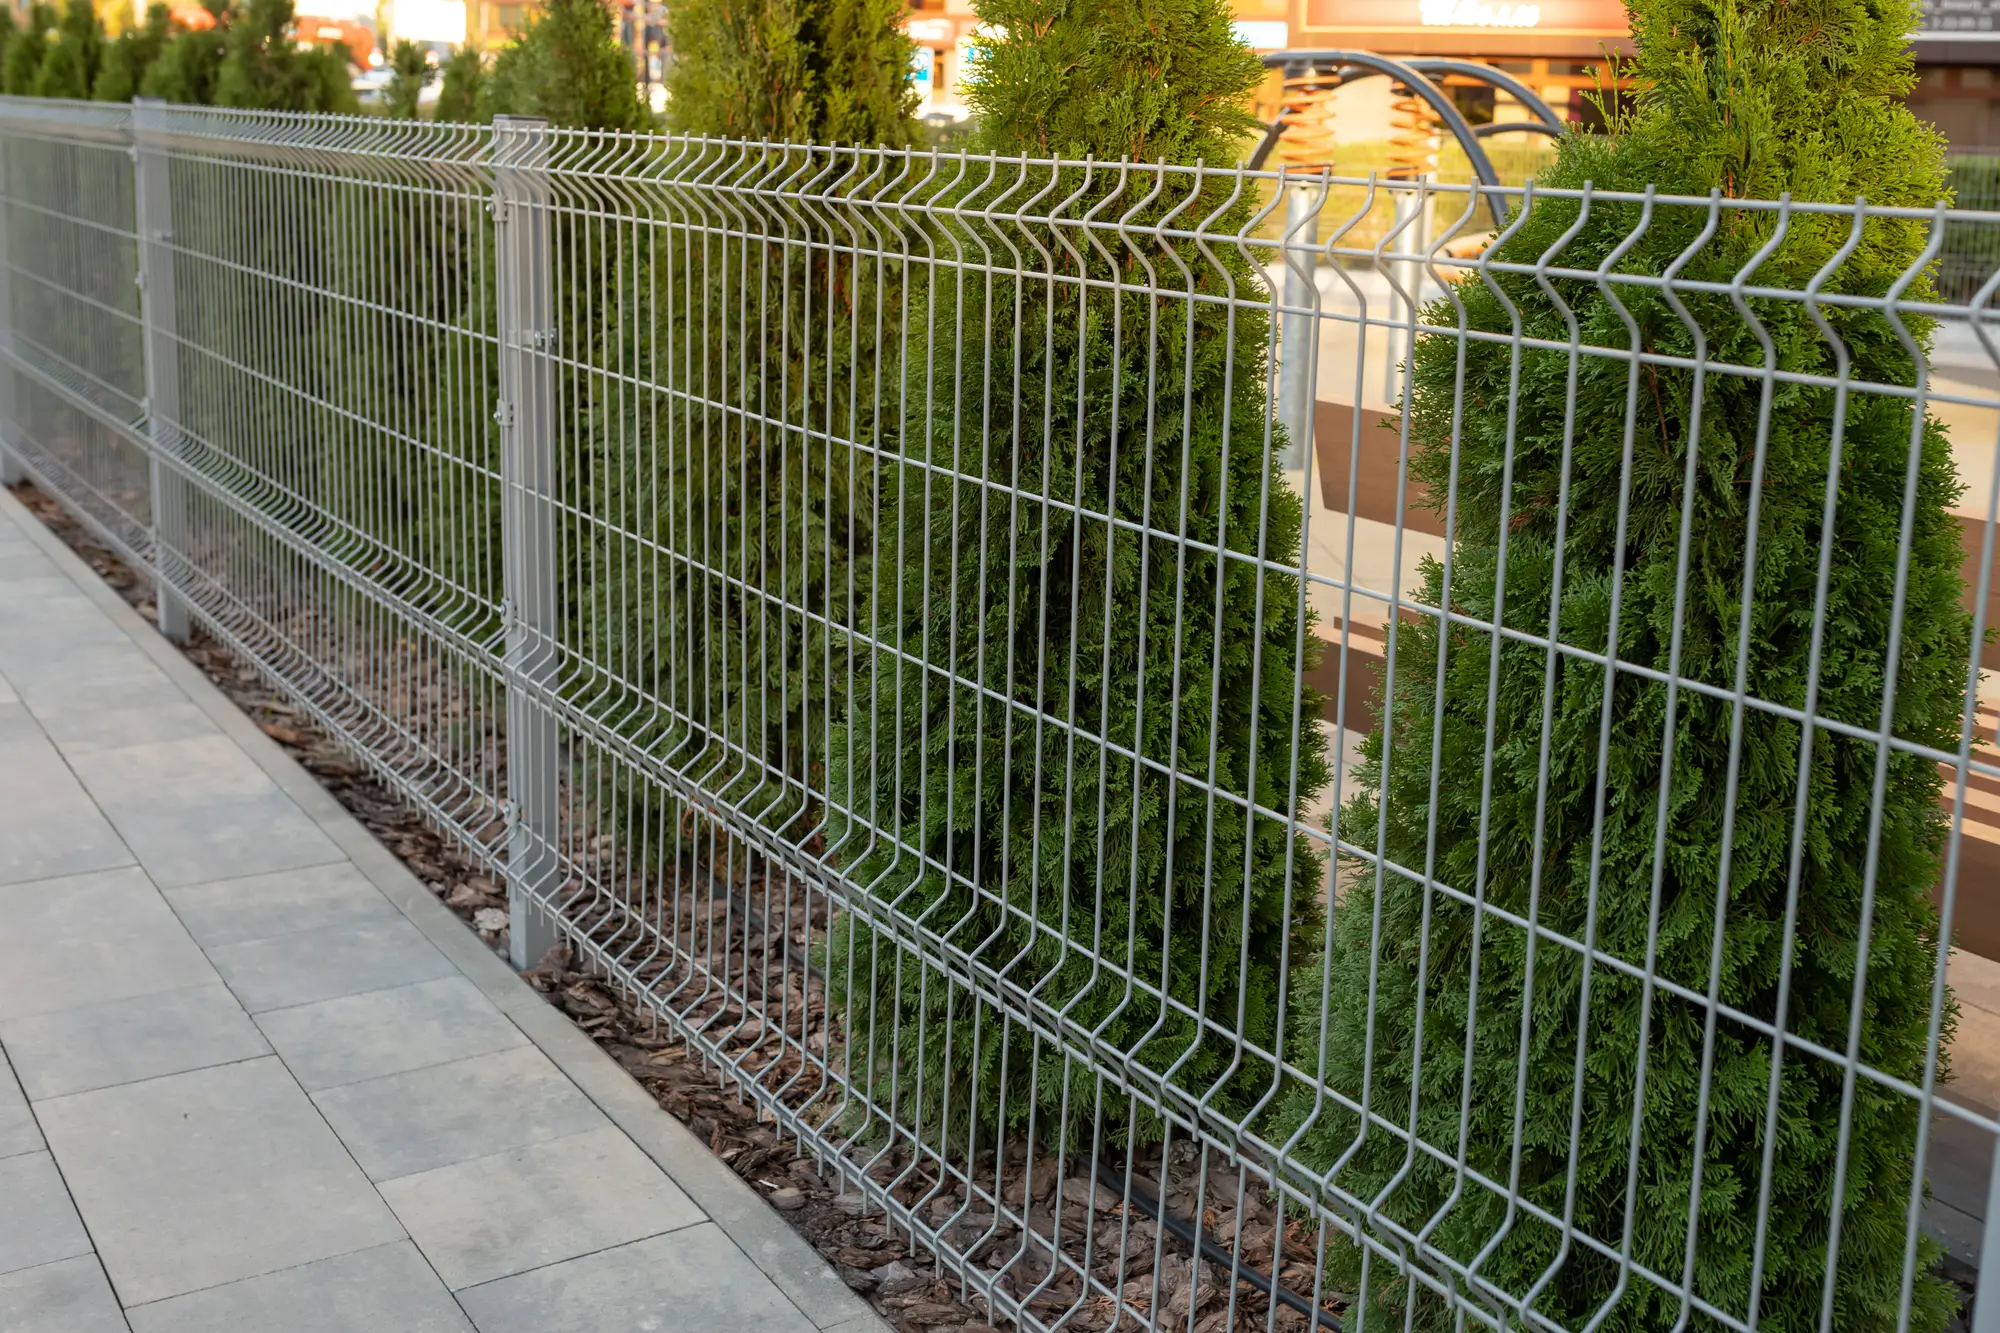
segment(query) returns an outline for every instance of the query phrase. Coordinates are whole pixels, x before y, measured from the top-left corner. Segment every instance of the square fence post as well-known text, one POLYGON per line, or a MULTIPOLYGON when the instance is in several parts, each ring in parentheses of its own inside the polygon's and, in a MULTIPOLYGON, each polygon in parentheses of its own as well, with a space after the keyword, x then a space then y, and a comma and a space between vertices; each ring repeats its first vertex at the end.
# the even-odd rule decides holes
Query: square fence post
POLYGON ((557 920, 545 906, 561 882, 559 813, 561 765, 558 722, 546 699, 555 686, 559 650, 553 352, 554 327, 547 122, 541 118, 502 116, 495 119, 493 144, 501 394, 496 413, 500 425, 507 730, 508 889, 511 961, 518 968, 532 967, 558 939, 557 920))
POLYGON ((189 632, 188 604, 177 590, 180 557, 187 539, 185 478, 167 460, 181 456, 178 356, 167 103, 157 99, 135 99, 133 106, 136 215, 142 314, 157 627, 169 640, 185 643, 189 632))
POLYGON ((6 355, 0 357, 0 485, 15 485, 25 480, 25 469, 10 442, 20 434, 17 412, 17 380, 11 357, 15 350, 13 307, 11 296, 11 268, 14 254, 10 244, 11 180, 8 170, 8 136, 0 131, 0 335, 6 341, 6 355))

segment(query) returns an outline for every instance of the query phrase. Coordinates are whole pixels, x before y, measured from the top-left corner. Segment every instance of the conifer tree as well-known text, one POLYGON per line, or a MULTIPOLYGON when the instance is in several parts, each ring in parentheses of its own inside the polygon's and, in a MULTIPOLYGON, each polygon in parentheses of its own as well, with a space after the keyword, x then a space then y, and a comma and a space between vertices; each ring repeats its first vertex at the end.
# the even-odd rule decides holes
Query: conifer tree
POLYGON ((246 0, 225 31, 222 59, 216 74, 212 100, 220 107, 348 113, 358 110, 349 75, 349 60, 344 46, 313 45, 302 48, 291 34, 295 16, 293 0, 246 0))
MULTIPOLYGON (((933 364, 935 387, 885 486, 866 633, 887 645, 852 703, 852 731, 835 746, 832 801, 855 816, 835 829, 847 878, 999 972, 1019 997, 1086 1030, 1139 1071, 1238 1114, 1277 1085, 1269 1057, 1281 1025, 1285 947, 1317 948, 1322 862, 1279 818, 1325 785, 1326 762, 1296 644, 1315 644, 1299 581, 1281 570, 1300 559, 1302 504, 1277 468, 1284 432, 1266 417, 1266 322, 1253 303, 1259 280, 1232 247, 1146 241, 1163 297, 1132 289, 1142 274, 1086 249, 1058 263, 1122 294, 1038 280, 958 283, 948 271, 922 292, 909 327, 934 331, 911 365, 933 364)), ((1114 201, 1122 173, 1080 165, 1085 157, 1231 165, 1254 126, 1246 107, 1262 67, 1233 34, 1225 0, 984 0, 980 16, 1003 36, 986 44, 970 98, 979 116, 977 152, 1066 158, 1075 165, 1037 172, 1009 198, 1072 201, 1064 217, 1132 215, 1138 227, 1177 216, 1224 237, 1246 223, 1251 208, 1225 178, 1172 175, 1150 201, 1151 175, 1114 201)), ((1124 1098, 1099 1099, 1090 1068, 1028 1035, 935 967, 936 944, 917 951, 847 916, 832 935, 825 958, 847 1027, 848 1066, 930 1133, 1004 1132, 1038 1111, 1046 1141, 1080 1151, 1096 1113, 1109 1132, 1145 1139, 1158 1122, 1127 1123, 1124 1098)), ((966 253, 1007 253, 991 233, 960 237, 966 253)))
MULTIPOLYGON (((1915 753, 1888 754, 1878 843, 1870 839, 1877 747, 1687 687, 1670 696, 1658 672, 1728 691, 1758 699, 1872 732, 1892 681, 1896 736, 1948 752, 1955 745, 1970 647, 1952 502, 1960 490, 1940 425, 1914 419, 1910 399, 1681 368, 1675 357, 1761 368, 1765 345, 1724 294, 1685 294, 1701 344, 1656 289, 1621 284, 1622 311, 1592 280, 1557 284, 1577 324, 1528 277, 1498 278, 1527 338, 1619 350, 1640 347, 1664 360, 1643 367, 1585 352, 1570 409, 1568 354, 1529 348, 1513 363, 1509 307, 1480 280, 1458 286, 1466 326, 1499 339, 1420 338, 1409 387, 1413 474, 1457 507, 1451 572, 1430 562, 1418 599, 1463 617, 1447 636, 1428 618, 1400 625, 1388 730, 1368 742, 1364 794, 1341 815, 1340 830, 1399 868, 1356 866, 1331 926, 1331 972, 1302 983, 1298 1048, 1308 1067, 1322 1048, 1324 1089, 1381 1117, 1370 1129, 1318 1087, 1298 1090, 1278 1137, 1304 1129, 1293 1158, 1377 1210, 1372 1237, 1394 1254, 1413 1230, 1495 1290, 1535 1298, 1535 1314, 1566 1327, 1661 1331, 1722 1325, 1455 1169, 1454 1160, 1612 1246, 1733 1316, 1784 1333, 1821 1328, 1844 1090, 1839 1063, 1792 1048, 1726 1016, 1708 1034, 1705 995, 1832 1051, 1845 1051, 1860 944, 1868 942, 1862 1063, 1921 1084, 1940 924, 1929 899, 1945 850, 1938 766, 1915 753), (1525 635, 1557 635, 1563 653, 1470 628, 1497 619, 1525 635), (1590 968, 1556 936, 1589 941, 1600 959, 1590 968), (1905 559, 1907 600, 1897 636, 1891 609, 1905 559), (1480 921, 1466 899, 1424 889, 1425 875, 1485 905, 1480 921), (1617 654, 1620 674, 1566 650, 1617 654), (1698 1138, 1700 1202, 1689 1255, 1698 1138), (1648 970, 1687 991, 1643 986, 1648 970), (1404 1129, 1444 1155, 1413 1152, 1404 1129)), ((1940 137, 1904 109, 1916 8, 1905 0, 1641 0, 1632 7, 1638 108, 1611 136, 1566 138, 1544 186, 1724 196, 1715 235, 1703 241, 1705 208, 1603 201, 1543 200, 1494 257, 1591 271, 1636 235, 1617 271, 1660 276, 1686 251, 1685 281, 1730 284, 1775 235, 1775 215, 1727 208, 1734 197, 1930 206, 1942 191, 1940 137)), ((1853 1087, 1831 1326, 1866 1333, 1898 1328, 1919 1103, 1861 1077, 1853 1087)), ((1454 1329, 1446 1264, 1419 1287, 1378 1257, 1350 1328, 1454 1329)), ((1825 290, 1879 297, 1913 266, 1924 242, 1922 223, 1873 221, 1825 290)), ((1797 218, 1750 281, 1800 292, 1849 238, 1849 218, 1797 218)), ((1864 308, 1830 312, 1859 382, 1913 384, 1915 367, 1887 318, 1864 308)), ((1837 356, 1800 301, 1751 301, 1782 372, 1832 375, 1837 356)), ((1935 1333, 1954 1304, 1927 1238, 1918 1243, 1909 1328, 1935 1333)), ((1434 327, 1460 324, 1448 300, 1426 314, 1434 327)))
POLYGON ((90 94, 98 101, 128 102, 138 94, 146 73, 161 56, 173 35, 173 23, 168 6, 156 0, 148 7, 143 24, 129 26, 105 48, 98 73, 90 94))
POLYGON ((641 106, 630 55, 617 41, 614 17, 605 0, 550 0, 517 41, 499 51, 480 88, 483 120, 497 114, 541 116, 558 128, 641 130, 651 128, 651 114, 641 106))
POLYGON ((898 0, 672 0, 667 18, 676 60, 667 77, 669 127, 678 132, 739 138, 902 147, 916 142, 916 95, 909 75, 913 45, 900 25, 905 6, 898 0))
POLYGON ((383 93, 384 112, 393 119, 411 120, 419 118, 422 92, 437 76, 438 71, 428 60, 426 51, 416 43, 407 39, 399 39, 393 46, 390 59, 391 77, 383 93))
POLYGON ((471 123, 477 120, 481 89, 486 71, 482 54, 476 46, 466 43, 455 48, 442 67, 440 91, 433 113, 436 121, 448 123, 471 123))
POLYGON ((89 98, 94 84, 104 42, 103 30, 92 0, 70 0, 47 48, 33 83, 33 94, 44 97, 78 99, 89 98))
POLYGON ((231 0, 203 0, 203 7, 214 21, 210 27, 178 29, 169 39, 159 57, 148 66, 139 81, 139 95, 181 105, 208 105, 214 102, 216 83, 224 54, 228 30, 235 13, 231 0))
MULTIPOLYGON (((894 344, 898 275, 881 266, 784 243, 776 225, 769 240, 719 239, 713 247, 658 245, 649 257, 652 290, 669 293, 632 332, 642 346, 692 349, 663 367, 689 408, 675 414, 672 447, 604 461, 611 475, 639 473, 641 485, 605 488, 622 530, 655 532, 691 558, 677 595, 662 600, 636 585, 653 574, 610 551, 592 566, 589 605, 630 608, 624 617, 585 626, 604 650, 627 662, 644 695, 675 699, 675 739, 646 735, 645 743, 713 747, 719 771, 738 775, 723 797, 802 834, 817 815, 795 785, 824 772, 830 722, 844 711, 839 635, 825 626, 851 619, 853 573, 867 557, 869 504, 853 492, 873 469, 848 442, 880 439, 884 372, 877 339, 894 344), (763 417, 805 428, 762 428, 763 417)), ((901 147, 915 138, 901 6, 873 0, 759 0, 746 6, 687 0, 668 11, 677 60, 669 77, 668 124, 681 133, 769 140, 786 145, 764 157, 741 153, 725 171, 755 171, 786 163, 861 177, 878 166, 804 146, 829 141, 901 147)), ((660 710, 628 707, 622 715, 653 720, 660 710)), ((890 176, 904 169, 894 160, 878 164, 890 176)))
POLYGON ((30 6, 25 28, 7 44, 3 76, 5 93, 16 96, 34 95, 36 83, 58 21, 58 15, 53 5, 36 3, 30 6))

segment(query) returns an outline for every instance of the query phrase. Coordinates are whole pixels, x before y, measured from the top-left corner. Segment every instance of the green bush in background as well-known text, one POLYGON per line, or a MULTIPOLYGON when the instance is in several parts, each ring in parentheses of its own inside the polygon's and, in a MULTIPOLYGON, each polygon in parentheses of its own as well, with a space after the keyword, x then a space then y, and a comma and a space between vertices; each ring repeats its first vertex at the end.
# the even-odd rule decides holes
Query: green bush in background
MULTIPOLYGON (((1093 1115, 1118 1136, 1153 1137, 1158 1121, 1129 1124, 1123 1099, 1101 1107, 1091 1066, 1068 1060, 938 969, 939 945, 999 970, 1004 984, 1088 1030, 1143 1082, 1163 1079, 1224 1113, 1241 1114, 1275 1089, 1287 943, 1316 957, 1324 865, 1282 816, 1307 804, 1327 780, 1316 697, 1299 678, 1315 641, 1299 581, 1278 571, 1300 559, 1301 500, 1277 470, 1284 432, 1266 417, 1266 319, 1212 299, 1258 292, 1261 281, 1238 252, 1180 242, 1102 258, 1079 239, 1055 271, 1186 294, 1111 293, 1041 280, 939 273, 913 299, 907 380, 918 399, 885 488, 866 632, 880 642, 835 749, 830 798, 845 812, 833 849, 872 902, 842 918, 825 951, 854 1077, 924 1134, 994 1143, 1038 1113, 1046 1143, 1083 1147, 1093 1115), (888 903, 939 938, 922 948, 870 925, 865 913, 888 903)), ((1255 125, 1243 107, 1263 72, 1217 0, 985 0, 978 12, 991 31, 969 99, 980 116, 977 151, 1168 163, 1233 163, 1255 125)), ((1011 199, 1075 200, 1064 216, 1122 217, 1153 187, 1150 175, 1106 206, 1122 174, 1066 166, 1057 178, 1036 170, 1011 199)), ((1251 207, 1222 179, 1173 176, 1133 222, 1202 218, 1220 235, 1247 223, 1251 207)), ((972 230, 955 238, 969 255, 1006 254, 1007 236, 972 230)))
POLYGON ((34 95, 38 77, 58 22, 58 14, 52 5, 37 3, 30 6, 25 27, 6 43, 4 69, 0 69, 0 81, 8 95, 34 95))
POLYGON ((442 66, 439 96, 433 110, 434 120, 447 123, 471 123, 477 120, 480 91, 484 81, 486 70, 483 55, 477 47, 466 44, 456 48, 442 66))
POLYGON ((617 42, 613 14, 604 0, 550 0, 531 21, 521 38, 499 50, 479 89, 482 120, 498 114, 542 116, 557 128, 643 130, 652 128, 651 116, 640 103, 631 55, 617 42))
MULTIPOLYGON (((607 319, 598 364, 646 365, 668 392, 634 394, 572 454, 585 464, 576 481, 603 523, 584 546, 589 565, 577 596, 579 651, 615 666, 615 690, 593 694, 627 734, 772 824, 802 835, 818 815, 801 792, 822 782, 849 672, 840 629, 852 619, 856 576, 870 545, 869 454, 890 427, 880 343, 897 337, 900 275, 881 263, 814 245, 776 204, 751 204, 737 236, 709 235, 702 229, 723 216, 714 199, 665 200, 604 293, 607 319)), ((685 133, 779 139, 814 125, 867 144, 903 145, 912 139, 908 46, 897 7, 872 0, 839 0, 809 8, 687 0, 668 9, 676 51, 669 108, 672 127, 685 133), (786 71, 766 80, 755 53, 732 44, 739 23, 782 46, 786 71)), ((823 179, 832 193, 856 184, 877 164, 809 149, 745 150, 672 146, 659 151, 708 154, 725 179, 743 181, 794 173, 823 179)), ((651 818, 656 802, 635 792, 616 801, 630 819, 651 818)))
POLYGON ((389 62, 391 76, 383 91, 383 110, 390 118, 412 120, 419 118, 422 92, 438 76, 438 70, 429 62, 426 50, 413 41, 399 39, 393 44, 389 62))
POLYGON ((95 101, 128 102, 138 94, 146 73, 164 52, 175 32, 168 6, 156 1, 147 8, 144 23, 127 28, 105 47, 90 95, 95 101))
MULTIPOLYGON (((1367 744, 1363 794, 1340 817, 1339 832, 1392 864, 1354 866, 1331 926, 1331 969, 1302 986, 1298 1045, 1325 1088, 1299 1088, 1283 1119, 1299 1161, 1374 1210, 1367 1237, 1393 1251, 1413 1229, 1495 1289, 1522 1296, 1542 1280, 1536 1318, 1615 1331, 1717 1326, 1454 1168, 1453 1158, 1614 1246, 1760 1329, 1820 1328, 1836 1184, 1843 1190, 1831 1326, 1852 1331, 1897 1329, 1920 1103, 1793 1048, 1775 1071, 1769 1038, 1687 1000, 1513 923, 1577 940, 1835 1051, 1845 1051, 1858 954, 1867 947, 1862 1062, 1920 1084, 1940 925, 1929 899, 1944 849, 1939 770, 1930 759, 1876 745, 1627 672, 1428 618, 1397 629, 1388 732, 1367 744), (1844 1177, 1835 1153, 1852 1091, 1844 1177), (1412 1152, 1405 1130, 1445 1155, 1412 1152)), ((1420 600, 1588 651, 1873 731, 1890 685, 1896 736, 1947 751, 1956 743, 1969 649, 1952 465, 1941 426, 1913 419, 1910 400, 1786 383, 1647 365, 1439 337, 1420 340, 1410 385, 1414 475, 1457 510, 1451 569, 1427 563, 1420 600), (1905 521, 1909 600, 1894 623, 1905 521), (1830 476, 1839 502, 1830 529, 1823 520, 1830 476)), ((1915 6, 1898 0, 1647 0, 1633 8, 1638 109, 1609 136, 1571 135, 1544 185, 1734 197, 1929 206, 1942 189, 1940 139, 1905 110, 1915 6)), ((1634 236, 1617 270, 1657 276, 1700 238, 1704 211, 1595 202, 1573 240, 1554 252, 1580 205, 1546 199, 1495 257, 1591 270, 1634 236)), ((1750 367, 1765 362, 1758 335, 1723 295, 1685 295, 1700 342, 1655 289, 1621 287, 1643 351, 1750 367)), ((1343 1247, 1363 1296, 1350 1328, 1459 1328, 1442 1298, 1343 1247)), ((1876 221, 1825 290, 1882 295, 1921 252, 1926 222, 1876 221)), ((1798 217, 1752 281, 1800 291, 1849 237, 1848 219, 1798 217)), ((1861 381, 1913 384, 1915 370, 1888 320, 1865 308, 1829 312, 1861 381)), ((1727 284, 1773 236, 1774 215, 1726 211, 1682 277, 1727 284)), ((1751 301, 1783 371, 1832 374, 1836 357, 1799 302, 1751 301)), ((1591 281, 1559 282, 1586 347, 1633 348, 1622 311, 1591 281)), ((1426 312, 1429 324, 1507 334, 1509 309, 1476 280, 1426 312)), ((1570 342, 1570 324, 1531 278, 1499 277, 1528 338, 1570 342)), ((1910 1329, 1941 1329, 1956 1301, 1919 1242, 1910 1329)))
POLYGON ((105 44, 103 29, 91 0, 70 0, 54 33, 53 43, 48 46, 33 82, 33 94, 44 97, 80 99, 89 97, 96 81, 102 51, 105 44))
POLYGON ((675 59, 667 77, 669 127, 677 132, 759 140, 900 147, 916 142, 915 112, 918 100, 910 74, 913 44, 900 26, 906 7, 901 0, 670 0, 666 10, 675 59))

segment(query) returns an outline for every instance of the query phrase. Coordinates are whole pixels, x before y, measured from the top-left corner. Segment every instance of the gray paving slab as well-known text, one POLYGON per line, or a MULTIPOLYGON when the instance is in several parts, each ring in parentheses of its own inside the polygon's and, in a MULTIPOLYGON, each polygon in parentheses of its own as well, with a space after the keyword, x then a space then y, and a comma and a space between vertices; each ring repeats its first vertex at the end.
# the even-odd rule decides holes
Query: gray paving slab
POLYGON ((213 722, 190 701, 160 700, 138 706, 41 708, 37 714, 42 728, 63 754, 73 756, 137 745, 202 737, 217 734, 213 722))
POLYGON ((319 829, 228 737, 217 735, 141 744, 74 755, 70 761, 81 781, 158 884, 171 887, 339 861, 342 853, 319 829))
POLYGON ((456 970, 406 919, 392 915, 362 923, 334 925, 209 949, 211 959, 242 1004, 253 1014, 458 975, 456 970))
POLYGON ((462 1291, 459 1300, 481 1333, 595 1333, 613 1329, 638 1333, 814 1333, 814 1327, 713 1223, 706 1223, 541 1268, 462 1291))
POLYGON ((0 1275, 0 1328, 10 1333, 126 1333, 128 1325, 95 1254, 81 1256, 0 1275))
POLYGON ((486 1324, 527 1327, 643 1328, 663 1310, 673 1327, 729 1329, 740 1315, 762 1328, 887 1332, 814 1252, 608 1056, 533 992, 295 763, 69 553, 0 492, 0 992, 0 1173, 0 1257, 14 1262, 97 1240, 99 1249, 0 1273, 0 1333, 96 1333, 126 1327, 118 1297, 141 1333, 467 1330, 449 1285, 478 1288, 486 1324), (707 1305, 721 1273, 738 1304, 707 1305))
POLYGON ((0 1021, 129 999, 216 981, 217 975, 143 871, 129 867, 0 887, 0 1021))
POLYGON ((42 1126, 120 1299, 128 1307, 393 1241, 403 1233, 381 1199, 278 1060, 265 1058, 59 1098, 37 1104, 42 1126))
POLYGON ((28 735, 0 744, 0 886, 132 864, 135 858, 103 813, 97 808, 54 746, 47 739, 28 735))
POLYGON ((325 927, 403 919, 389 900, 349 861, 165 890, 166 896, 191 935, 207 950, 325 927))
POLYGON ((0 748, 22 741, 45 741, 49 739, 43 731, 37 719, 23 703, 15 702, 0 702, 0 748))
POLYGON ((259 1014, 259 1027, 305 1089, 313 1091, 526 1045, 523 1034, 465 979, 452 977, 259 1014))
POLYGON ((0 1045, 5 1045, 28 1096, 36 1101, 268 1055, 271 1047, 226 987, 213 979, 206 984, 0 1022, 0 1045))
POLYGON ((527 1046, 328 1089, 314 1095, 315 1103, 369 1177, 380 1182, 608 1126, 606 1118, 538 1049, 527 1046))
POLYGON ((136 1307, 129 1314, 132 1333, 465 1333, 471 1327, 457 1303, 413 1245, 404 1240, 136 1307))
POLYGON ((167 707, 187 700, 185 694, 142 653, 129 644, 70 651, 64 664, 69 669, 43 668, 38 664, 16 664, 12 672, 20 699, 38 712, 87 712, 97 710, 127 711, 154 706, 167 707))
POLYGON ((1 1274, 91 1253, 92 1246, 52 1155, 47 1151, 27 1153, 0 1160, 0 1262, 1 1274))
POLYGON ((0 1159, 40 1150, 44 1145, 23 1091, 4 1054, 0 1054, 0 1159))
POLYGON ((705 1221, 704 1215, 678 1187, 618 1129, 609 1127, 385 1182, 379 1188, 414 1241, 448 1285, 456 1290, 705 1221))

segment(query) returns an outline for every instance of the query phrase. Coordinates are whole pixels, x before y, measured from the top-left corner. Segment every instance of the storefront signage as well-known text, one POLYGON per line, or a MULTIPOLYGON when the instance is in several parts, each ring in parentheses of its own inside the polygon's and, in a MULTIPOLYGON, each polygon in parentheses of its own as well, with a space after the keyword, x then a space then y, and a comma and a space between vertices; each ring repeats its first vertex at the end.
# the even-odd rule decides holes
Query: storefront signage
POLYGON ((1956 36, 1987 34, 2000 35, 2000 0, 1922 0, 1920 34, 1927 36, 1956 36))
MULTIPOLYGON (((1483 0, 1305 0, 1306 27, 1314 31, 1393 32, 1415 29, 1506 30, 1536 30, 1623 36, 1627 29, 1627 12, 1622 0, 1483 0)), ((1943 0, 1947 3, 1972 3, 1992 5, 2000 12, 2000 0, 1943 0)))
POLYGON ((1421 0, 1420 11, 1423 24, 1428 27, 1511 28, 1533 28, 1539 26, 1541 9, 1539 4, 1489 4, 1476 0, 1421 0))

